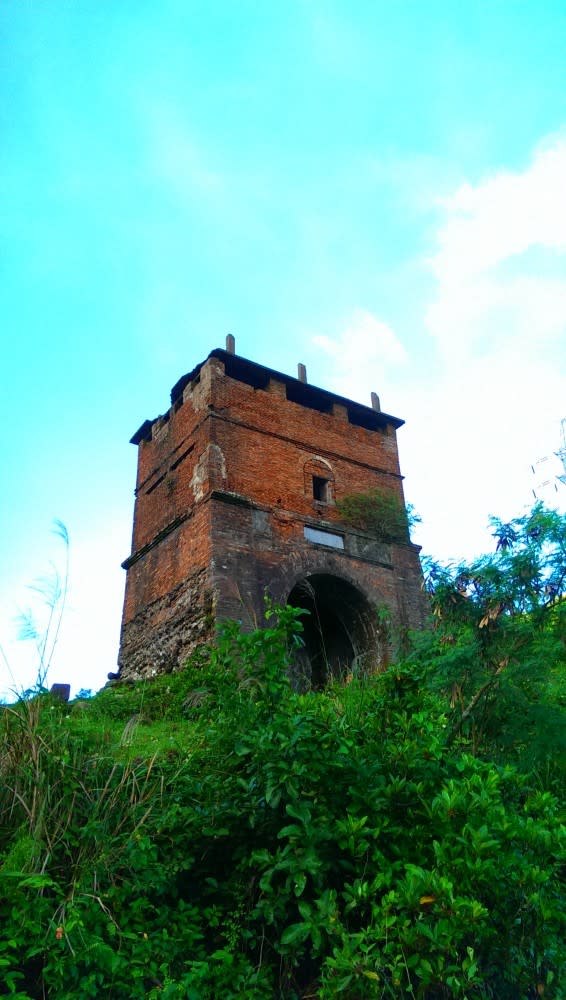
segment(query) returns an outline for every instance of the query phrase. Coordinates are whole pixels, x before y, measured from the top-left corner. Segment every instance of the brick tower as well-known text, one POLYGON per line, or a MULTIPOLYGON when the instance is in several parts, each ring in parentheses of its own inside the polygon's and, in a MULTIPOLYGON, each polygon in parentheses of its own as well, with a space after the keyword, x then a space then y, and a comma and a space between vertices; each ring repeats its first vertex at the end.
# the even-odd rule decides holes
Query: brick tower
POLYGON ((378 607, 388 607, 394 626, 422 627, 425 611, 418 548, 406 537, 387 542, 345 521, 336 504, 346 496, 376 490, 404 504, 395 430, 404 422, 381 411, 375 393, 370 408, 308 384, 302 364, 296 379, 236 356, 233 337, 227 337, 227 350, 217 349, 172 388, 170 409, 162 416, 145 421, 130 441, 139 447, 132 553, 123 564, 127 574, 119 660, 119 677, 135 679, 181 668, 193 649, 214 634, 215 621, 233 617, 249 628, 263 623, 265 593, 275 601, 305 608, 305 647, 296 666, 299 686, 321 686, 329 675, 382 663, 387 651, 379 623, 378 607))

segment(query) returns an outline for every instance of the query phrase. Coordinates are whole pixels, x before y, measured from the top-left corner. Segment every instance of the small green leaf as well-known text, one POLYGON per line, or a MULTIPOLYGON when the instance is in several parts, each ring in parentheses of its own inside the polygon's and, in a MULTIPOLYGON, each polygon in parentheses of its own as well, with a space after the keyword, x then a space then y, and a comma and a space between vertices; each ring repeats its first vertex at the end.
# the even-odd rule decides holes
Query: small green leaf
POLYGON ((307 877, 305 873, 302 872, 295 876, 294 893, 296 897, 301 896, 304 890, 306 885, 307 877))
POLYGON ((306 940, 309 934, 309 928, 304 922, 289 925, 283 932, 281 936, 281 943, 285 946, 306 940))

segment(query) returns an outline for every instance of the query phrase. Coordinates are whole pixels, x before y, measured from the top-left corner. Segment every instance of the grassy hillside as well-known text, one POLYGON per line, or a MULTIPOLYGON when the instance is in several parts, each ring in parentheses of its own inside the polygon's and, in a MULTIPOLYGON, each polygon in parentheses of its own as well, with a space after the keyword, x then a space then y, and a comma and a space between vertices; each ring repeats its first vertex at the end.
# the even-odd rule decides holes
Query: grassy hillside
MULTIPOLYGON (((566 693, 563 602, 548 590, 548 565, 527 606, 512 588, 526 585, 524 547, 519 539, 496 554, 506 571, 495 581, 493 561, 469 570, 465 590, 461 567, 435 572, 431 600, 436 626, 421 636, 399 637, 405 654, 384 673, 328 688, 324 693, 296 695, 287 682, 288 653, 300 639, 300 620, 292 608, 269 613, 265 629, 243 636, 233 624, 182 673, 135 685, 117 685, 68 706, 43 694, 1 709, 0 875, 0 994, 21 1000, 95 998, 384 998, 494 998, 508 1000, 566 997, 566 918, 564 813, 566 693)), ((549 534, 539 544, 539 569, 552 551, 549 534)))

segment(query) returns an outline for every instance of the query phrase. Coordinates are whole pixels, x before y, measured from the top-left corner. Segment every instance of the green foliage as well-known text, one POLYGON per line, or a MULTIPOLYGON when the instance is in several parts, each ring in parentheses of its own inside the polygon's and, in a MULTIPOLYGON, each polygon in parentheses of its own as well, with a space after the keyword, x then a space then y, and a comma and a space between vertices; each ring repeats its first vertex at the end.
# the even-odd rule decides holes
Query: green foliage
MULTIPOLYGON (((443 627, 417 641, 409 659, 378 675, 331 686, 324 693, 295 694, 288 681, 288 664, 301 637, 300 611, 268 608, 266 628, 246 635, 228 622, 213 649, 201 651, 182 673, 139 685, 113 687, 73 708, 43 696, 2 709, 0 777, 0 994, 23 1000, 92 998, 227 1000, 320 998, 422 1000, 562 1000, 566 978, 563 785, 539 772, 518 772, 488 737, 476 745, 455 724, 444 656, 452 657, 451 671, 473 670, 469 644, 481 623, 465 621, 452 644, 443 641, 443 627)), ((501 652, 496 635, 491 646, 476 645, 485 672, 501 652)), ((561 615, 550 605, 540 635, 561 615)), ((508 614, 519 622, 530 613, 523 606, 508 614)))
POLYGON ((493 519, 496 552, 469 564, 444 567, 429 562, 427 577, 435 626, 433 632, 420 638, 415 655, 427 667, 430 684, 449 693, 452 707, 450 722, 453 737, 468 739, 474 748, 503 760, 521 759, 525 767, 565 759, 566 735, 564 726, 566 607, 566 519, 538 504, 530 514, 506 524, 493 519))
POLYGON ((336 505, 340 518, 344 523, 360 529, 381 541, 405 544, 409 541, 409 528, 417 519, 406 509, 401 500, 396 494, 383 492, 377 489, 373 489, 366 492, 348 495, 338 501, 336 505))

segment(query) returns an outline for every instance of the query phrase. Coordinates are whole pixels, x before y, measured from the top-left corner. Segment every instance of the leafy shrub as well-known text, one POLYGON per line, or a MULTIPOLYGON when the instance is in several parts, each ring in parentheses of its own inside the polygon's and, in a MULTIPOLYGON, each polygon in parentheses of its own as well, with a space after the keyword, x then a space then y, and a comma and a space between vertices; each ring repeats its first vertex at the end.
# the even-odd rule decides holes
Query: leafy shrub
POLYGON ((336 506, 340 517, 343 522, 354 527, 358 528, 384 542, 405 543, 409 542, 409 533, 410 521, 407 510, 398 496, 391 493, 385 493, 377 489, 373 489, 366 492, 348 495, 337 502, 336 506))
POLYGON ((561 781, 560 765, 566 758, 564 711, 566 700, 565 667, 566 603, 564 596, 566 577, 566 518, 537 504, 530 514, 505 524, 493 518, 496 551, 468 564, 443 566, 429 562, 427 576, 435 629, 419 638, 415 655, 427 669, 429 684, 447 693, 451 703, 450 724, 453 738, 465 741, 477 751, 503 761, 514 760, 525 769, 552 765, 561 781))
MULTIPOLYGON (((76 719, 39 698, 4 712, 0 794, 0 957, 5 995, 23 1000, 87 998, 193 998, 197 1000, 316 997, 482 1000, 561 999, 566 972, 563 814, 558 797, 541 787, 541 779, 475 756, 451 739, 450 707, 441 689, 427 683, 428 660, 417 653, 384 673, 316 694, 296 695, 288 682, 289 657, 301 634, 300 611, 268 608, 267 628, 246 635, 228 623, 215 648, 179 677, 177 726, 185 736, 174 752, 123 756, 105 737, 116 720, 104 721, 104 704, 112 715, 111 691, 86 703, 76 719)), ((146 685, 142 709, 157 702, 166 693, 162 682, 146 685)))

